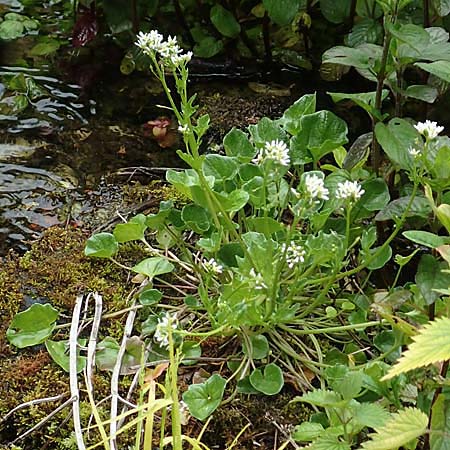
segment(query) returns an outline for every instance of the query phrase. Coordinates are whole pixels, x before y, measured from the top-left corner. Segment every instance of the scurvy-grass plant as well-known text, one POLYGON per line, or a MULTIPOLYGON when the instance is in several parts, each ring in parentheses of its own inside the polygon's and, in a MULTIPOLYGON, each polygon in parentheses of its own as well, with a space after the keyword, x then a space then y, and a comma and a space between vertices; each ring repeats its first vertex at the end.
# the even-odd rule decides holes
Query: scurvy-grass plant
MULTIPOLYGON (((377 359, 387 358, 405 342, 404 324, 413 335, 416 328, 392 315, 385 303, 377 310, 384 320, 367 320, 368 308, 361 300, 364 287, 368 285, 371 272, 385 266, 393 258, 391 244, 411 217, 428 218, 432 210, 445 227, 449 223, 448 192, 449 138, 439 136, 443 129, 433 122, 413 124, 400 118, 376 125, 376 136, 403 185, 399 189, 400 197, 392 200, 384 179, 357 163, 349 170, 343 168, 346 155, 347 127, 344 121, 329 111, 317 111, 315 94, 301 96, 277 121, 266 118, 244 130, 232 129, 223 140, 224 154, 202 152, 202 140, 209 127, 209 116, 196 116, 195 96, 189 97, 187 92, 189 52, 184 54, 173 37, 165 39, 156 31, 138 35, 137 45, 149 59, 151 72, 160 80, 183 136, 184 148, 176 152, 189 168, 183 170, 168 170, 166 179, 190 201, 178 210, 170 200, 162 202, 157 214, 140 214, 115 227, 112 233, 98 233, 89 238, 85 250, 86 256, 110 259, 123 269, 137 273, 142 284, 134 297, 143 307, 141 334, 151 355, 171 360, 170 397, 174 405, 178 405, 175 354, 192 358, 186 337, 203 340, 211 336, 238 336, 242 344, 242 356, 228 364, 233 373, 228 380, 216 373, 203 383, 190 386, 182 397, 194 417, 204 421, 220 404, 227 384, 237 378, 236 392, 276 395, 284 385, 282 366, 305 388, 312 388, 305 371, 318 375, 331 364, 325 358, 320 339, 320 335, 340 336, 347 332, 358 333, 364 341, 369 339, 364 329, 393 327, 394 340, 387 350, 379 338, 382 353, 377 359), (139 240, 150 256, 132 266, 125 266, 117 256, 122 243, 139 240), (165 294, 158 289, 159 284, 179 294, 183 308, 160 303, 165 294), (381 242, 378 237, 375 223, 393 220, 395 225, 381 242)), ((363 448, 378 449, 396 448, 423 434, 427 426, 419 409, 403 409, 391 416, 382 408, 377 408, 375 420, 350 423, 346 418, 368 404, 354 400, 365 393, 364 376, 350 370, 347 382, 325 392, 325 381, 321 379, 322 391, 305 395, 303 399, 314 405, 333 409, 327 429, 313 435, 311 449, 350 448, 369 428, 378 431, 363 448), (405 430, 402 439, 383 447, 386 433, 405 430), (409 433, 409 428, 420 423, 415 433, 409 433), (321 401, 322 392, 330 402, 321 401)), ((448 239, 428 232, 408 230, 403 235, 414 242, 435 248, 435 242, 448 243, 448 239)), ((421 293, 430 284, 423 282, 424 269, 414 294, 427 306, 433 305, 439 297, 421 293)), ((180 439, 178 408, 173 408, 172 420, 177 428, 172 437, 180 439)), ((8 336, 11 342, 23 331, 13 321, 8 336)), ((401 269, 411 258, 398 255, 395 259, 401 269)), ((376 394, 389 399, 389 390, 380 386, 376 394)), ((397 394, 392 396, 395 408, 402 408, 397 394)), ((395 295, 397 276, 387 296, 395 295)), ((52 333, 40 334, 40 343, 52 333)), ((375 383, 386 373, 385 367, 375 383)), ((172 444, 179 449, 179 440, 172 444)))

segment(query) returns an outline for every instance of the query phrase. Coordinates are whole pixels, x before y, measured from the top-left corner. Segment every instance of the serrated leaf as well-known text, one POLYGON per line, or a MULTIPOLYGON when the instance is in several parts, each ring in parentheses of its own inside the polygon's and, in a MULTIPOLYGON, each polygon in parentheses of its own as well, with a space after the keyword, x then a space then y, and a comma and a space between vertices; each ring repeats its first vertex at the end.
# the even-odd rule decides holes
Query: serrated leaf
POLYGON ((433 405, 432 409, 430 439, 430 450, 450 450, 450 441, 448 438, 450 431, 450 401, 447 399, 445 394, 440 394, 433 405))
POLYGON ((348 443, 340 441, 337 436, 321 436, 314 442, 305 448, 308 450, 351 450, 351 446, 348 443))
POLYGON ((443 317, 427 324, 421 329, 417 335, 412 337, 413 342, 397 362, 381 380, 386 380, 405 372, 444 360, 450 359, 450 318, 443 317))
POLYGON ((351 406, 352 415, 353 419, 357 421, 361 426, 377 429, 384 426, 384 425, 390 417, 389 412, 384 409, 380 404, 376 403, 360 403, 351 406))
POLYGON ((405 410, 392 414, 391 417, 382 428, 376 429, 377 432, 370 434, 371 440, 362 444, 362 448, 366 450, 388 450, 397 449, 403 445, 420 436, 426 431, 428 423, 428 416, 421 411, 415 408, 406 408, 405 410))
POLYGON ((339 406, 342 402, 342 397, 337 393, 333 391, 326 390, 320 389, 314 389, 316 390, 307 393, 299 397, 296 397, 293 401, 297 402, 298 401, 309 403, 309 404, 318 406, 325 407, 339 406))
POLYGON ((295 427, 291 437, 296 441, 303 442, 308 442, 313 440, 319 437, 324 431, 324 427, 320 423, 308 422, 304 422, 295 427))

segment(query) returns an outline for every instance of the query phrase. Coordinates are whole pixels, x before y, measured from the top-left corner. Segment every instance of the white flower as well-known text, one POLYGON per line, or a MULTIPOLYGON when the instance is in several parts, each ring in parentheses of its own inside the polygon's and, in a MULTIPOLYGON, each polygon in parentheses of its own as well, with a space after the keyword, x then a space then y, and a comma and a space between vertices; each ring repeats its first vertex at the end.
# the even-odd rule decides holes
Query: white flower
POLYGON ((352 182, 347 180, 343 183, 338 183, 337 187, 336 196, 339 199, 347 199, 358 200, 365 192, 357 181, 352 182))
POLYGON ((262 276, 260 273, 256 273, 256 271, 252 268, 249 273, 250 276, 254 278, 255 289, 258 290, 267 289, 267 285, 266 285, 262 276))
POLYGON ((415 126, 414 124, 415 129, 427 139, 433 139, 437 137, 444 129, 443 125, 438 127, 437 122, 433 122, 429 120, 424 121, 426 122, 418 122, 415 126))
POLYGON ((137 36, 137 40, 136 45, 141 48, 143 52, 149 55, 150 54, 160 51, 163 41, 163 37, 157 30, 153 30, 147 33, 140 32, 137 36))
POLYGON ((184 134, 188 133, 189 129, 189 126, 186 124, 182 125, 181 124, 178 128, 178 131, 183 134, 184 134))
POLYGON ((191 59, 193 54, 191 51, 186 52, 188 53, 183 54, 179 54, 170 56, 170 61, 173 65, 177 67, 183 64, 189 63, 191 59))
POLYGON ((306 190, 311 198, 312 199, 317 198, 323 200, 328 200, 329 191, 324 184, 324 180, 315 174, 310 175, 308 174, 305 178, 305 186, 306 190))
POLYGON ((289 150, 284 142, 280 140, 273 140, 266 143, 264 148, 259 151, 257 157, 252 160, 252 163, 259 164, 263 162, 268 159, 273 160, 284 166, 289 166, 290 164, 289 150))
POLYGON ((162 318, 158 319, 158 321, 154 335, 154 338, 159 344, 162 348, 169 348, 169 328, 172 328, 172 330, 177 330, 178 322, 175 315, 172 316, 168 311, 162 318))
POLYGON ((302 246, 298 244, 294 241, 291 241, 287 247, 284 242, 281 247, 281 252, 286 255, 286 263, 291 270, 295 265, 300 263, 304 263, 306 253, 302 246))
POLYGON ((409 147, 408 151, 409 153, 413 158, 413 159, 417 159, 420 155, 421 153, 419 149, 416 149, 412 147, 409 147))
POLYGON ((176 37, 173 37, 169 36, 166 41, 163 42, 159 50, 160 54, 162 58, 171 58, 180 54, 181 50, 177 43, 177 41, 176 37))
POLYGON ((203 266, 207 272, 209 272, 215 274, 221 274, 223 271, 223 266, 219 264, 212 258, 211 259, 203 261, 203 266))

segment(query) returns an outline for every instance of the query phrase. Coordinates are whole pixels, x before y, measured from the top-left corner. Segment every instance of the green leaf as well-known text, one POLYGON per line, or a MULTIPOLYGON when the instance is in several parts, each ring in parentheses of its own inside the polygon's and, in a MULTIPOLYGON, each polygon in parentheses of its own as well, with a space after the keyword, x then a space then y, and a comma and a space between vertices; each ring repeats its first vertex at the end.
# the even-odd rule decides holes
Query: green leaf
POLYGON ((152 257, 143 260, 132 268, 134 272, 142 274, 146 276, 151 280, 156 276, 163 274, 172 272, 175 268, 173 264, 168 261, 163 257, 152 257))
POLYGON ((407 89, 403 92, 404 96, 417 99, 429 103, 433 103, 436 99, 438 95, 438 90, 434 87, 426 85, 412 85, 407 87, 407 89))
POLYGON ((405 410, 392 414, 390 419, 386 422, 384 426, 380 428, 376 428, 376 433, 369 434, 371 441, 362 443, 362 448, 366 450, 388 450, 397 449, 415 439, 425 433, 428 423, 428 416, 418 409, 414 408, 406 408, 405 410))
POLYGON ((215 411, 221 402, 226 384, 226 380, 217 374, 214 374, 204 383, 190 385, 187 391, 182 396, 183 400, 187 405, 192 416, 200 420, 204 420, 215 411))
POLYGON ((351 405, 352 418, 358 422, 362 426, 371 428, 376 429, 383 427, 390 417, 389 412, 385 409, 378 403, 358 403, 351 405))
MULTIPOLYGON (((70 370, 69 342, 68 340, 60 341, 54 341, 47 339, 45 343, 46 348, 52 358, 64 371, 69 372, 70 370)), ((79 348, 77 348, 77 373, 80 373, 86 366, 87 358, 79 355, 79 348)), ((86 346, 86 339, 81 339, 77 342, 81 346, 86 346)))
POLYGON ((250 375, 249 379, 252 386, 259 391, 267 395, 274 395, 280 392, 284 384, 283 374, 281 369, 275 364, 272 363, 265 366, 263 370, 259 369, 255 369, 250 375))
POLYGON ((435 211, 436 215, 440 221, 446 229, 449 234, 450 232, 450 205, 446 204, 441 204, 435 211))
POLYGON ((389 123, 387 126, 379 121, 375 128, 375 134, 377 139, 381 146, 392 162, 402 169, 409 170, 413 167, 413 161, 408 151, 409 147, 414 148, 419 135, 418 133, 410 123, 402 119, 394 118, 389 123))
POLYGON ((282 223, 270 217, 252 217, 247 220, 248 230, 265 234, 268 237, 273 234, 284 230, 285 228, 282 223))
POLYGON ((425 254, 421 256, 415 279, 417 285, 427 305, 433 304, 440 296, 440 294, 434 290, 445 289, 450 286, 450 274, 442 271, 448 267, 446 263, 438 261, 433 255, 425 254))
POLYGON ((219 4, 212 7, 210 13, 210 17, 211 21, 218 31, 223 35, 231 38, 235 37, 240 34, 241 27, 232 13, 223 7, 219 4))
POLYGON ((450 401, 447 399, 445 394, 439 394, 432 408, 430 438, 430 450, 450 450, 450 441, 448 438, 450 431, 450 401))
POLYGON ((264 359, 268 355, 269 351, 269 346, 267 338, 263 335, 255 335, 253 336, 249 336, 248 338, 251 344, 251 353, 247 346, 247 342, 244 340, 242 345, 244 354, 248 356, 253 359, 258 360, 264 359))
POLYGON ((223 141, 224 148, 227 155, 231 157, 236 157, 239 161, 244 163, 249 162, 255 157, 256 151, 253 146, 250 142, 246 133, 238 129, 234 128, 226 134, 223 141))
POLYGON ((246 205, 250 198, 249 193, 242 189, 235 189, 229 194, 224 192, 220 193, 215 193, 216 197, 220 202, 223 208, 227 212, 234 212, 239 211, 246 205))
POLYGON ((119 245, 113 234, 104 232, 92 235, 87 241, 84 251, 85 256, 103 258, 109 258, 118 253, 119 245))
POLYGON ((230 267, 238 267, 237 258, 244 258, 244 251, 241 245, 237 243, 230 243, 228 244, 224 244, 219 251, 217 255, 219 260, 227 266, 230 267))
POLYGON ((303 148, 309 150, 313 158, 316 163, 323 156, 346 143, 347 143, 347 126, 345 122, 330 111, 320 111, 302 117, 301 122, 301 128, 302 132, 296 136, 296 142, 300 149, 303 148))
POLYGON ((145 223, 139 223, 129 221, 131 222, 116 225, 113 232, 114 237, 118 243, 126 242, 136 240, 142 240, 144 237, 144 233, 147 226, 145 223))
MULTIPOLYGON (((364 109, 371 117, 375 117, 379 120, 383 120, 384 117, 379 110, 378 111, 375 107, 376 92, 374 90, 373 92, 353 93, 354 94, 348 93, 326 92, 331 96, 332 100, 336 103, 343 100, 350 100, 360 107, 364 109)), ((388 89, 382 89, 382 100, 386 99, 389 93, 388 89)))
POLYGON ((320 437, 315 441, 307 447, 306 446, 307 450, 351 450, 351 446, 347 443, 339 440, 338 436, 329 435, 325 435, 320 437))
POLYGON ((298 11, 301 4, 301 0, 263 0, 263 4, 268 13, 269 17, 277 24, 281 26, 285 26, 291 23, 298 11))
POLYGON ((351 47, 355 47, 361 44, 366 43, 372 43, 374 44, 380 42, 383 35, 383 28, 379 21, 372 18, 363 18, 356 23, 353 27, 347 38, 347 44, 351 47))
MULTIPOLYGON (((114 338, 108 336, 97 344, 96 359, 96 366, 101 370, 107 370, 112 371, 116 363, 120 346, 114 338)), ((127 339, 125 353, 123 357, 120 371, 120 375, 124 375, 136 372, 135 366, 139 367, 144 346, 144 343, 137 335, 127 339)))
POLYGON ((235 177, 238 171, 239 167, 236 159, 232 157, 213 154, 208 154, 205 158, 202 169, 205 176, 213 176, 217 180, 229 180, 235 177))
POLYGON ((376 178, 363 183, 362 186, 365 191, 361 199, 361 203, 364 207, 366 209, 370 211, 375 211, 380 210, 386 206, 389 202, 390 198, 389 190, 386 183, 383 178, 376 178))
POLYGON ((140 304, 146 306, 150 306, 156 304, 160 301, 162 297, 162 293, 157 289, 146 289, 139 294, 139 300, 140 304))
POLYGON ((433 0, 433 5, 438 15, 441 17, 447 16, 450 12, 450 0, 433 0))
POLYGON ((210 58, 216 55, 222 51, 223 47, 223 43, 221 40, 217 40, 210 36, 203 39, 197 44, 194 47, 194 52, 196 56, 203 58, 210 58))
POLYGON ((312 422, 304 422, 299 425, 295 426, 295 427, 292 433, 292 437, 295 441, 300 442, 309 442, 314 440, 319 437, 323 433, 325 429, 321 424, 312 422))
POLYGON ((31 56, 46 56, 56 52, 60 47, 60 42, 55 39, 48 38, 36 44, 28 53, 31 56))
MULTIPOLYGON (((381 211, 376 215, 375 219, 376 221, 397 220, 403 215, 410 200, 409 196, 405 197, 402 197, 391 202, 381 211)), ((412 217, 416 216, 425 218, 429 218, 428 217, 432 210, 430 205, 426 198, 420 197, 415 197, 409 210, 406 216, 408 217, 412 217)))
POLYGON ((202 355, 202 351, 201 347, 199 343, 194 341, 183 341, 181 348, 182 359, 181 362, 184 365, 193 365, 198 363, 198 358, 202 355), (190 358, 197 358, 195 359, 188 359, 190 358))
POLYGON ((19 348, 22 348, 39 344, 45 341, 52 333, 56 325, 56 321, 59 315, 58 311, 49 304, 41 304, 35 303, 28 309, 15 315, 9 327, 6 332, 6 336, 9 342, 19 348))
MULTIPOLYGON (((384 267, 387 262, 391 259, 392 255, 392 249, 389 245, 385 246, 379 255, 373 259, 366 265, 369 270, 376 270, 384 267)), ((367 255, 367 259, 372 255, 379 251, 381 247, 377 247, 369 250, 369 255, 367 255)))
POLYGON ((361 390, 363 384, 364 374, 360 371, 348 371, 340 381, 334 384, 334 390, 341 394, 344 400, 350 400, 357 397, 361 390))
POLYGON ((351 4, 351 0, 340 0, 337 2, 334 0, 320 0, 320 9, 323 16, 330 22, 335 24, 339 24, 346 21, 346 20, 350 15, 351 4))
POLYGON ((342 405, 343 401, 341 396, 337 392, 321 389, 316 389, 312 391, 295 398, 293 401, 299 401, 308 403, 312 405, 323 407, 337 407, 342 405))
POLYGON ((413 342, 403 354, 397 362, 382 379, 382 381, 393 378, 395 376, 408 371, 446 360, 450 359, 450 318, 446 317, 441 317, 425 325, 419 331, 417 335, 412 337, 413 342))
POLYGON ((0 23, 0 39, 7 41, 16 39, 20 37, 24 34, 24 25, 22 22, 11 20, 5 20, 0 23))
POLYGON ((450 84, 450 65, 448 61, 436 61, 429 63, 416 63, 414 64, 427 72, 432 74, 440 78, 450 84))
POLYGON ((335 46, 328 50, 323 53, 322 58, 322 64, 337 64, 342 65, 349 66, 361 69, 365 69, 369 68, 371 63, 373 63, 370 58, 370 54, 367 53, 363 48, 359 49, 358 47, 354 48, 343 46, 335 46))
POLYGON ((254 144, 259 147, 264 147, 265 143, 275 140, 285 140, 286 136, 285 133, 278 124, 277 122, 270 119, 264 116, 256 125, 250 125, 248 128, 252 137, 254 144))
POLYGON ((202 234, 208 230, 211 226, 211 217, 208 211, 201 207, 195 204, 188 204, 183 207, 181 214, 182 219, 188 227, 190 227, 193 231, 197 233, 202 234))
POLYGON ((301 130, 301 118, 306 115, 313 114, 316 109, 316 93, 312 94, 308 94, 304 95, 290 106, 284 113, 282 117, 278 121, 283 128, 289 133, 294 136, 298 134, 301 130))
POLYGON ((420 245, 423 245, 433 249, 446 244, 450 243, 449 238, 437 235, 426 231, 416 230, 409 230, 411 231, 406 231, 402 233, 406 238, 420 245))

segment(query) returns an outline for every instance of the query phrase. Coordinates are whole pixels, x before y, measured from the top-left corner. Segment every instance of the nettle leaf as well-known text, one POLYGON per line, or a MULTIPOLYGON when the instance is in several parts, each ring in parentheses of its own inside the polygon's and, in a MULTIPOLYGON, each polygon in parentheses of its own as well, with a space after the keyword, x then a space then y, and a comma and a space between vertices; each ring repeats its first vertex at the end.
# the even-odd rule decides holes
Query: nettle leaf
POLYGON ((208 230, 211 226, 212 220, 210 215, 208 211, 201 207, 195 204, 188 204, 183 207, 181 214, 182 219, 185 223, 188 226, 196 233, 202 234, 208 230))
POLYGON ((446 398, 446 394, 439 394, 432 408, 430 440, 430 450, 450 450, 450 441, 448 438, 448 433, 450 429, 450 401, 446 398))
POLYGON ((309 442, 314 440, 324 433, 325 429, 320 423, 308 422, 304 422, 299 425, 295 426, 295 427, 292 433, 292 437, 295 441, 300 442, 309 442))
POLYGON ((49 304, 40 304, 36 303, 26 310, 15 315, 9 327, 6 332, 6 336, 9 342, 19 348, 22 348, 39 344, 45 341, 52 333, 56 325, 56 321, 59 315, 58 311, 49 304))
POLYGON ((281 26, 285 26, 290 24, 296 15, 302 2, 299 0, 263 0, 263 4, 268 13, 269 16, 272 21, 281 26))
POLYGON ((418 409, 414 408, 406 408, 405 410, 392 414, 390 419, 386 422, 384 426, 380 428, 376 428, 376 433, 369 434, 371 441, 362 443, 362 448, 366 450, 389 450, 396 449, 415 439, 425 433, 428 423, 428 416, 418 409))
POLYGON ((202 169, 205 176, 213 176, 217 180, 229 180, 235 177, 238 171, 239 166, 235 158, 231 157, 214 154, 208 154, 205 158, 202 169))
POLYGON ((397 362, 381 380, 387 380, 405 372, 432 364, 450 359, 450 318, 446 317, 441 317, 425 325, 419 330, 418 334, 412 337, 413 342, 403 354, 397 362))
POLYGON ((118 253, 119 245, 116 239, 113 234, 104 232, 105 233, 99 233, 92 236, 87 240, 84 252, 85 256, 101 258, 109 258, 118 253))
POLYGON ((387 126, 380 122, 376 124, 375 131, 376 137, 381 146, 392 162, 402 169, 409 170, 413 167, 413 161, 411 156, 408 151, 409 146, 410 147, 414 148, 419 135, 417 131, 410 123, 402 119, 394 118, 389 123, 387 126))
POLYGON ((226 384, 226 380, 217 374, 214 374, 204 383, 190 385, 187 391, 182 396, 183 400, 187 405, 192 416, 200 420, 204 420, 215 411, 221 402, 226 384))
POLYGON ((353 419, 357 421, 357 423, 364 427, 369 427, 375 429, 383 427, 390 417, 389 412, 385 409, 378 403, 358 403, 350 405, 352 416, 353 419))
POLYGON ((415 279, 416 283, 419 288, 420 292, 424 298, 427 305, 434 303, 441 295, 434 290, 445 289, 450 286, 450 274, 442 270, 447 269, 447 264, 439 261, 433 256, 425 253, 421 258, 417 271, 415 279))
POLYGON ((348 371, 340 381, 334 384, 334 390, 341 394, 345 400, 350 400, 357 397, 361 390, 363 384, 363 380, 364 376, 362 372, 358 371, 348 371))
MULTIPOLYGON (((391 202, 382 210, 375 216, 375 221, 397 220, 403 215, 410 200, 410 196, 405 196, 407 197, 402 197, 391 202)), ((415 197, 409 210, 406 217, 412 217, 416 216, 425 218, 429 218, 428 217, 432 210, 430 205, 427 199, 423 197, 415 197)))
POLYGON ((334 0, 320 0, 320 10, 323 16, 330 22, 337 24, 347 21, 345 20, 350 16, 351 4, 351 0, 340 0, 338 3, 334 0))
POLYGON ((426 231, 416 230, 409 230, 411 231, 406 231, 402 233, 404 237, 420 245, 423 245, 430 248, 436 248, 446 244, 450 243, 448 237, 440 236, 426 231))
POLYGON ((260 360, 264 358, 268 355, 269 351, 269 346, 267 338, 263 335, 256 335, 250 336, 248 338, 251 344, 251 352, 248 347, 247 343, 244 339, 242 346, 244 354, 255 360, 260 360))
POLYGON ((218 31, 224 36, 232 38, 238 36, 241 30, 241 27, 232 13, 219 4, 212 7, 210 13, 210 17, 211 21, 218 31))
POLYGON ((249 379, 252 386, 259 391, 267 395, 274 395, 280 392, 284 384, 284 380, 282 370, 275 364, 272 363, 265 366, 263 370, 259 369, 256 369, 250 374, 249 379))
POLYGON ((236 157, 241 162, 247 163, 251 161, 254 157, 256 153, 255 149, 249 140, 247 134, 240 130, 235 128, 234 128, 226 134, 223 141, 224 148, 227 155, 231 157, 236 157))
POLYGON ((320 437, 307 447, 305 447, 309 450, 351 450, 351 446, 347 443, 340 440, 338 436, 329 435, 325 435, 320 437))
MULTIPOLYGON (((69 372, 70 370, 69 342, 68 340, 58 341, 54 341, 47 339, 45 343, 46 348, 52 358, 64 371, 69 372)), ((86 363, 87 359, 85 356, 80 356, 79 348, 77 348, 77 373, 79 373, 86 367, 86 363)), ((85 346, 87 341, 86 339, 81 339, 77 341, 79 346, 85 346)))
POLYGON ((293 401, 299 401, 322 407, 337 407, 342 405, 343 401, 342 397, 336 392, 322 389, 316 389, 312 391, 295 398, 293 401))
POLYGON ((295 102, 285 111, 283 115, 277 122, 289 133, 294 136, 298 134, 301 130, 301 118, 306 115, 313 114, 316 109, 316 93, 312 94, 308 94, 303 96, 295 102))
POLYGON ((137 273, 147 276, 151 281, 155 276, 159 275, 172 272, 175 268, 173 264, 168 261, 163 257, 152 257, 143 260, 132 268, 131 270, 137 273))

